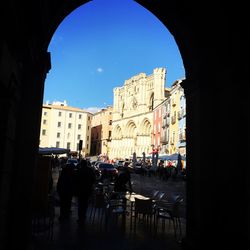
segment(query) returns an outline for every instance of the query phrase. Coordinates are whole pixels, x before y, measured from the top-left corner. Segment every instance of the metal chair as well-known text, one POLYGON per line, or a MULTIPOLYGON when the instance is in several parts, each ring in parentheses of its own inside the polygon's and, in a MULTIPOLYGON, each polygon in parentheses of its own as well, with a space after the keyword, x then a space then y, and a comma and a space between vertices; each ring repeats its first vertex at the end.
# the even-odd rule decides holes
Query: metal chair
POLYGON ((158 194, 159 194, 160 191, 158 190, 153 190, 151 197, 152 199, 156 199, 158 194))
POLYGON ((106 199, 105 194, 101 192, 98 192, 94 194, 92 201, 90 205, 90 209, 91 209, 89 218, 92 224, 93 224, 97 221, 101 227, 105 218, 106 214, 106 206, 107 202, 106 199))
MULTIPOLYGON (((154 224, 155 223, 155 219, 154 217, 155 213, 153 200, 151 198, 147 199, 141 199, 135 198, 134 207, 134 231, 136 231, 137 221, 138 220, 145 224, 145 225, 150 227, 150 231, 152 227, 152 219, 154 224)), ((133 216, 132 214, 131 216, 133 216)))
POLYGON ((155 217, 156 219, 156 230, 157 232, 159 220, 163 221, 162 222, 162 231, 165 231, 165 221, 168 220, 170 226, 171 222, 173 225, 174 234, 176 241, 180 242, 182 238, 182 230, 180 216, 180 206, 183 201, 183 198, 179 196, 175 196, 173 202, 170 202, 166 200, 162 200, 156 203, 156 213, 155 217))
POLYGON ((121 221, 121 224, 122 230, 125 230, 125 226, 127 211, 127 205, 125 195, 122 191, 122 193, 118 192, 112 192, 109 197, 106 208, 107 208, 106 212, 106 216, 107 222, 111 226, 118 226, 118 222, 121 221))
POLYGON ((162 200, 165 194, 165 192, 161 191, 159 191, 155 196, 154 200, 155 199, 157 201, 161 200, 161 198, 162 200))

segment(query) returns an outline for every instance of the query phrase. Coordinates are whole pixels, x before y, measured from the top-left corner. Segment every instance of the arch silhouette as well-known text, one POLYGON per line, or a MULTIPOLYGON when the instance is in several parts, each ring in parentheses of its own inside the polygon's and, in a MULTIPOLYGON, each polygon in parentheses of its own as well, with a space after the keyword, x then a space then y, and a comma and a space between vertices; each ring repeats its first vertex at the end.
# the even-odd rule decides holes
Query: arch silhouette
POLYGON ((131 121, 128 121, 125 127, 125 136, 129 138, 135 138, 136 136, 136 129, 137 131, 136 126, 134 122, 135 121, 129 120, 131 121))
POLYGON ((120 126, 118 125, 117 125, 114 130, 113 138, 111 139, 121 139, 122 137, 122 130, 120 126))
POLYGON ((150 135, 151 133, 152 126, 151 126, 150 122, 146 117, 141 123, 139 127, 139 132, 138 130, 139 135, 150 135))
MULTIPOLYGON (((236 164, 242 168, 236 170, 235 164, 229 156, 241 154, 246 151, 246 132, 249 128, 249 115, 246 91, 241 92, 242 96, 235 101, 235 84, 243 90, 247 89, 246 77, 249 61, 247 55, 249 44, 246 39, 249 29, 249 17, 246 3, 234 3, 233 12, 229 3, 223 5, 218 3, 200 4, 188 1, 183 3, 176 1, 159 1, 137 0, 137 2, 157 16, 173 35, 181 53, 186 73, 186 79, 183 83, 187 105, 187 221, 187 237, 184 243, 186 249, 210 249, 216 246, 222 249, 236 249, 241 244, 245 246, 249 243, 248 226, 249 211, 246 205, 249 185, 246 179, 249 173, 245 159, 239 157, 236 164), (242 206, 237 202, 228 202, 235 198, 241 201, 242 206), (232 114, 237 114, 237 119, 233 119, 232 114), (237 217, 231 216, 238 210, 237 217), (235 18, 235 13, 242 14, 235 18)), ((50 66, 50 56, 47 49, 54 32, 63 19, 75 9, 88 1, 77 0, 73 1, 64 0, 22 1, 2 1, 3 12, 1 16, 1 38, 0 43, 1 59, 0 63, 1 67, 0 82, 3 90, 10 82, 10 76, 14 71, 16 80, 15 85, 17 96, 1 96, 2 118, 9 117, 11 119, 2 119, 0 134, 2 161, 0 169, 0 222, 0 248, 5 250, 14 249, 27 249, 30 242, 30 225, 32 178, 36 164, 43 92, 45 78, 50 66), (28 151, 29 161, 24 157, 28 151)))

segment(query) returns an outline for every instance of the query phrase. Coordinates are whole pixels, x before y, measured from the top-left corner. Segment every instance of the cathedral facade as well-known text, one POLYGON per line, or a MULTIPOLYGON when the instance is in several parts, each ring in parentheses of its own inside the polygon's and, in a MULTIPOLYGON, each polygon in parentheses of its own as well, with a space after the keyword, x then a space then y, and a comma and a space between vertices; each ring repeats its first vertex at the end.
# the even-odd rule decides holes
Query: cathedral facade
POLYGON ((153 118, 153 111, 165 98, 165 92, 166 70, 165 68, 155 68, 152 74, 147 76, 145 73, 138 74, 125 81, 123 86, 114 88, 113 111, 112 132, 112 136, 110 152, 110 159, 119 159, 130 158, 134 152, 135 152, 138 157, 142 156, 143 151, 147 156, 152 150, 152 140, 153 118))

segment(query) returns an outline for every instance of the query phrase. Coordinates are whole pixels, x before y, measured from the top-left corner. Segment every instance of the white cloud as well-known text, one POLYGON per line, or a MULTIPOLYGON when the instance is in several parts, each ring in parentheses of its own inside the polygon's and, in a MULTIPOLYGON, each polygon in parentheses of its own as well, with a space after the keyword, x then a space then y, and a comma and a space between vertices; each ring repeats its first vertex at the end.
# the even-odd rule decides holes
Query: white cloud
POLYGON ((99 67, 98 69, 97 67, 97 72, 102 73, 103 72, 103 68, 99 67))
POLYGON ((103 108, 97 107, 90 107, 86 108, 83 108, 84 110, 91 113, 95 113, 101 110, 103 108))

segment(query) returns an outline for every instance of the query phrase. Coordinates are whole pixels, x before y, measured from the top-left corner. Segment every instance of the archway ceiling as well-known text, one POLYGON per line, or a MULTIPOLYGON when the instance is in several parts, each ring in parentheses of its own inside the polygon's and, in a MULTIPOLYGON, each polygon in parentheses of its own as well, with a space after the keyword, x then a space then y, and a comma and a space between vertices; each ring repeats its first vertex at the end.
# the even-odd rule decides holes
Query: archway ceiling
MULTIPOLYGON (((228 30, 227 18, 230 13, 223 12, 223 6, 210 4, 204 5, 202 2, 197 5, 190 1, 179 3, 179 1, 163 1, 137 0, 136 2, 148 10, 160 20, 167 28, 174 37, 181 54, 186 73, 186 79, 190 78, 193 80, 201 78, 204 74, 212 78, 211 72, 220 72, 220 66, 219 59, 224 56, 228 56, 227 50, 228 40, 225 34, 228 30), (225 18, 221 18, 222 13, 225 18), (212 12, 213 18, 210 17, 212 12), (212 61, 216 63, 208 63, 212 61)), ((2 25, 2 35, 7 39, 12 51, 22 51, 21 48, 28 48, 27 43, 43 50, 37 53, 46 52, 52 37, 57 28, 66 16, 79 7, 84 4, 90 2, 85 0, 45 0, 41 1, 4 1, 2 5, 5 10, 0 18, 2 24, 9 24, 7 25, 2 25), (20 38, 16 44, 16 37, 20 38), (16 9, 20 10, 17 13, 16 9)))

